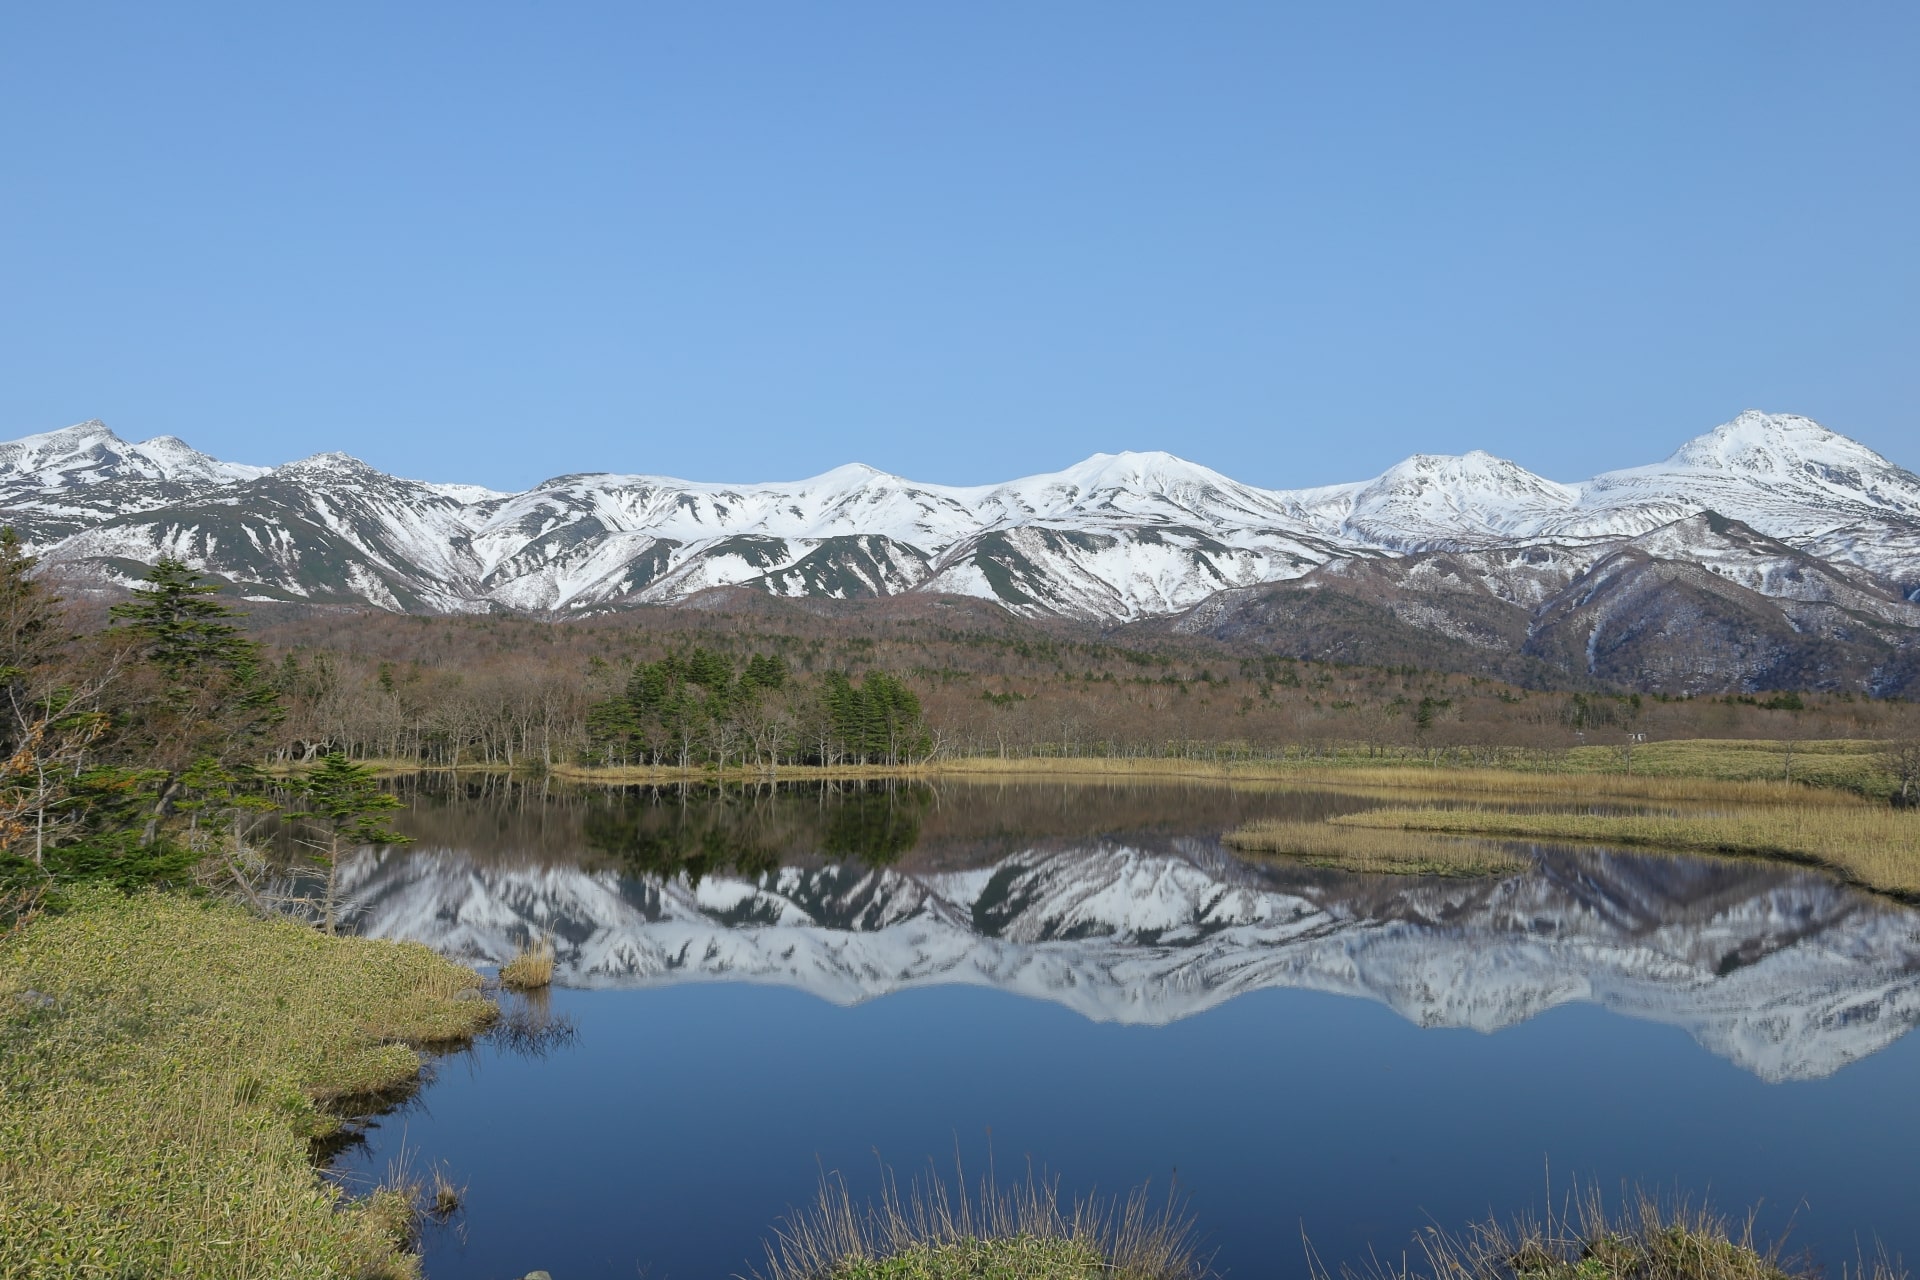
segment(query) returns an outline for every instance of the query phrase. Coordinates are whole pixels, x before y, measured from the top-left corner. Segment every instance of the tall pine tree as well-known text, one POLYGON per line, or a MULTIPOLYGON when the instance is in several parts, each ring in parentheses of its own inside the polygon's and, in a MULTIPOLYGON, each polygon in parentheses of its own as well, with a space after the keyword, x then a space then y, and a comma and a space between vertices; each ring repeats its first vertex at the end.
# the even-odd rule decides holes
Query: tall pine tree
POLYGON ((216 598, 218 589, 176 558, 162 558, 129 600, 112 608, 116 637, 127 645, 131 666, 125 727, 132 756, 142 764, 150 805, 140 843, 149 844, 190 785, 190 776, 206 776, 210 767, 229 772, 252 762, 266 733, 281 721, 284 714, 258 644, 245 636, 233 620, 239 615, 216 598))

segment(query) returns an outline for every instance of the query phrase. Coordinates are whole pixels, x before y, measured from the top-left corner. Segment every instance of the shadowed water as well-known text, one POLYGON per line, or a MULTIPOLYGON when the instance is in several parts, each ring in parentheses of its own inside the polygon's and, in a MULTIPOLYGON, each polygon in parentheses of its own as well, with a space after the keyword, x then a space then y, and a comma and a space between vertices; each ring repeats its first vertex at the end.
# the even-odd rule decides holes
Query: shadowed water
POLYGON ((1235 1275, 1303 1274, 1302 1227, 1327 1257, 1400 1250, 1418 1225, 1540 1205, 1546 1175, 1681 1186, 1733 1209, 1764 1198, 1764 1220, 1836 1264, 1871 1234, 1920 1255, 1912 1188, 1920 1185, 1920 1061, 1905 1034, 1920 1018, 1920 916, 1807 871, 1743 862, 1538 848, 1530 871, 1499 881, 1365 877, 1233 856, 1219 834, 1247 818, 1348 812, 1369 802, 1344 794, 1187 787, 980 785, 711 793, 562 791, 491 782, 406 788, 409 847, 360 856, 344 875, 364 933, 418 940, 477 964, 497 963, 533 934, 555 939, 560 987, 550 998, 573 1038, 533 1057, 492 1042, 444 1064, 415 1107, 385 1120, 342 1164, 349 1176, 379 1170, 402 1145, 450 1166, 473 1187, 466 1222, 429 1240, 430 1277, 509 1276, 542 1265, 558 1276, 721 1276, 748 1268, 764 1230, 830 1167, 871 1185, 876 1153, 910 1171, 929 1158, 1042 1162, 1076 1192, 1178 1178, 1226 1270, 1235 1275))

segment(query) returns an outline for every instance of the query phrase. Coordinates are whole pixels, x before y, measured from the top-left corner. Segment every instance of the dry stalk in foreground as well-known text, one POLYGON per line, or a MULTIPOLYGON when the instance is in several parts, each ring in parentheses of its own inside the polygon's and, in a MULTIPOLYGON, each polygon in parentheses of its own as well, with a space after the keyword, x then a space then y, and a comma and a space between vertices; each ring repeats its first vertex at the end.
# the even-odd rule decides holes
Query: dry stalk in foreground
POLYGON ((824 1176, 815 1203, 784 1221, 768 1242, 765 1266, 757 1280, 952 1280, 989 1275, 1007 1280, 1075 1280, 1097 1276, 1122 1280, 1205 1280, 1211 1269, 1198 1255, 1191 1222, 1172 1198, 1157 1207, 1141 1189, 1122 1199, 1085 1199, 1062 1205, 1056 1181, 1036 1177, 1030 1170, 1025 1180, 1002 1188, 988 1176, 970 1196, 961 1178, 952 1186, 934 1174, 915 1180, 904 1194, 891 1170, 886 1170, 877 1202, 857 1205, 840 1175, 824 1176))
MULTIPOLYGON (((1704 1208, 1696 1209, 1684 1202, 1664 1203, 1642 1190, 1629 1191, 1618 1214, 1610 1214, 1596 1191, 1574 1195, 1571 1207, 1559 1220, 1522 1217, 1506 1223, 1493 1218, 1457 1233, 1431 1227, 1417 1236, 1415 1254, 1396 1265, 1374 1258, 1362 1268, 1341 1265, 1339 1280, 1800 1280, 1818 1274, 1801 1258, 1783 1258, 1778 1246, 1757 1243, 1752 1213, 1736 1224, 1704 1208)), ((1906 1280, 1905 1270, 1882 1254, 1843 1268, 1844 1280, 1906 1280)), ((1312 1280, 1333 1280, 1309 1242, 1308 1261, 1312 1280)))

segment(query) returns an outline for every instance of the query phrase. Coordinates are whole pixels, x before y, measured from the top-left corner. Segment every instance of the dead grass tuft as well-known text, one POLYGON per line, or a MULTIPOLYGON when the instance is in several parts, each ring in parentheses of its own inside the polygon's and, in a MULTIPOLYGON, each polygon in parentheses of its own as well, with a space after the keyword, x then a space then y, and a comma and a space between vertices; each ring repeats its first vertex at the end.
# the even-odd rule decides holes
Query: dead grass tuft
POLYGON ((459 1212, 466 1199, 466 1187, 462 1184, 455 1183, 444 1168, 436 1168, 426 1189, 425 1208, 428 1214, 437 1221, 445 1222, 459 1212))
POLYGON ((548 988, 552 983, 555 965, 555 949, 550 939, 543 938, 535 942, 522 944, 515 956, 499 968, 499 979, 502 985, 516 991, 530 991, 548 988))

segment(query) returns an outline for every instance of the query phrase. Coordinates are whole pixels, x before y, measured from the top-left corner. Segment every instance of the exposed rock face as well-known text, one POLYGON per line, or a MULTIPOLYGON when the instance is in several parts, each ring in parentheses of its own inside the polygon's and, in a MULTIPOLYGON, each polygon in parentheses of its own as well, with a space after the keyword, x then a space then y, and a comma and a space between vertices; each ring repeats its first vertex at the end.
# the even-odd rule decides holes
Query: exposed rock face
POLYGON ((1481 671, 1525 683, 1559 683, 1569 678, 1675 694, 1768 689, 1852 689, 1883 697, 1920 689, 1920 608, 1856 564, 1831 563, 1710 511, 1619 541, 1422 552, 1390 558, 1336 560, 1290 583, 1220 592, 1179 617, 1142 625, 1322 659, 1384 663, 1409 662, 1481 671))

